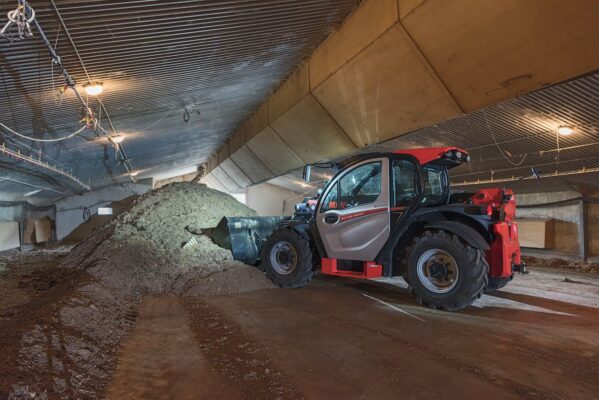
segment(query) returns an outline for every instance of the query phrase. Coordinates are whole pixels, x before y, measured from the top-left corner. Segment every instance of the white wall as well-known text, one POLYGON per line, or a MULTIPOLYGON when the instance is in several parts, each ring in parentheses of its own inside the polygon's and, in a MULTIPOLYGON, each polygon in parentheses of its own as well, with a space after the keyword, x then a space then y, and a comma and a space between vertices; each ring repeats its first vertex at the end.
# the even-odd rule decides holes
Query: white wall
MULTIPOLYGON (((121 185, 104 188, 94 191, 87 192, 79 196, 74 196, 62 199, 56 202, 56 233, 58 241, 63 239, 83 222, 83 208, 88 207, 92 215, 96 213, 98 208, 105 206, 112 202, 124 199, 135 194, 130 186, 119 186, 121 185)), ((152 189, 150 185, 135 184, 133 187, 137 194, 142 194, 152 189)))
POLYGON ((292 215, 294 211, 295 204, 303 200, 303 197, 297 193, 269 184, 258 185, 247 187, 246 192, 246 205, 251 208, 257 211, 260 216, 269 216, 292 215))
POLYGON ((0 251, 16 248, 20 246, 19 227, 19 223, 15 221, 16 222, 0 222, 0 251))

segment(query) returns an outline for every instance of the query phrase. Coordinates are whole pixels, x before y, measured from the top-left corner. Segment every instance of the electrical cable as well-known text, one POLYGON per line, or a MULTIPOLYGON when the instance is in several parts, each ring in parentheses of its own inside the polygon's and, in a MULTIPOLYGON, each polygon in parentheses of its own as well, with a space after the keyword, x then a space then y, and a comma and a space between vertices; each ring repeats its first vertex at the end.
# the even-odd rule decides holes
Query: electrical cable
MULTIPOLYGON (((100 126, 87 102, 83 98, 77 89, 75 80, 69 74, 59 56, 42 29, 35 15, 34 9, 28 4, 26 0, 19 0, 19 6, 15 12, 14 18, 9 17, 9 23, 2 29, 3 34, 13 23, 17 23, 19 29, 21 30, 23 23, 29 29, 29 23, 33 22, 50 54, 53 62, 60 70, 64 78, 65 88, 71 88, 80 102, 84 107, 87 120, 86 127, 92 124, 100 129, 110 140, 112 135, 116 135, 116 131, 104 106, 100 98, 97 99, 107 119, 112 130, 112 134, 100 126), (15 20, 19 12, 21 12, 20 19, 30 18, 19 22, 15 20)), ((50 1, 60 21, 61 26, 69 40, 74 50, 89 81, 92 82, 91 78, 85 66, 76 46, 54 1, 50 1)), ((57 139, 35 139, 19 133, 9 128, 5 124, 0 124, 10 132, 25 139, 41 142, 55 142, 65 140, 76 135, 85 129, 85 126, 78 131, 66 137, 57 139)), ((120 156, 120 161, 125 167, 126 171, 130 173, 133 169, 131 164, 122 146, 111 140, 120 156)), ((33 37, 28 31, 27 37, 33 37)))
MULTIPOLYGON (((89 82, 92 82, 91 76, 87 70, 80 54, 74 42, 58 8, 53 0, 50 1, 58 17, 62 27, 74 51, 89 82)), ((132 172, 133 168, 130 160, 127 156, 125 151, 122 145, 116 143, 116 149, 120 156, 120 160, 123 164, 127 172, 132 172)), ((116 130, 104 105, 99 96, 97 98, 98 102, 106 117, 113 134, 116 135, 116 130)), ((110 133, 98 124, 100 130, 110 137, 110 133)))
POLYGON ((57 15, 62 26, 65 31, 65 33, 69 40, 79 60, 83 70, 87 77, 89 81, 89 82, 93 82, 88 72, 78 51, 72 38, 60 13, 54 1, 55 0, 50 0, 51 3, 57 15))
POLYGON ((146 126, 135 130, 136 131, 146 131, 159 123, 175 111, 175 109, 167 111, 164 115, 154 122, 146 126))
POLYGON ((485 118, 485 122, 490 133, 497 148, 505 160, 507 161, 512 165, 517 167, 522 165, 527 157, 527 154, 524 155, 519 162, 515 162, 509 159, 501 148, 495 136, 488 120, 487 114, 485 109, 483 109, 483 113, 485 118))
POLYGON ((17 132, 13 130, 1 122, 0 121, 0 126, 7 130, 9 132, 15 135, 25 139, 37 142, 57 142, 69 139, 80 133, 88 127, 85 125, 78 130, 64 137, 52 139, 41 139, 30 137, 26 135, 17 132))

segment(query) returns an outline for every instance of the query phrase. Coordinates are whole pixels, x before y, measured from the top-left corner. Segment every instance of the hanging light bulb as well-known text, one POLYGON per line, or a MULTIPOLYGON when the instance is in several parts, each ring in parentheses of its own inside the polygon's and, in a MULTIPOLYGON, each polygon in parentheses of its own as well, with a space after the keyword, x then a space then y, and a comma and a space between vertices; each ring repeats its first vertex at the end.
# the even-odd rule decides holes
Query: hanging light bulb
POLYGON ((101 82, 91 82, 89 83, 84 85, 84 88, 87 94, 91 96, 96 96, 102 93, 103 91, 103 83, 101 82))
POLYGON ((560 126, 558 129, 558 133, 561 135, 566 136, 570 135, 575 131, 569 126, 560 126))

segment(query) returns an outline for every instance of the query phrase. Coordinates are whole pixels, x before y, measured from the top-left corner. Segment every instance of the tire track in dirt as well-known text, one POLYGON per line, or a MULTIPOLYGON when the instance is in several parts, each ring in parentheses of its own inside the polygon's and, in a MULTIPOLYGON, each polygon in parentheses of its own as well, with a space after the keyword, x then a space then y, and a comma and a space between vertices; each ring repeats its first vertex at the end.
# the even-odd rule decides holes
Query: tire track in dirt
MULTIPOLYGON (((219 374, 228 384, 242 394, 244 399, 300 399, 305 397, 290 377, 282 373, 275 363, 269 357, 266 349, 256 342, 252 336, 245 332, 241 326, 223 315, 213 307, 208 305, 199 297, 187 297, 183 302, 191 317, 191 326, 203 353, 215 372, 219 374)), ((227 398, 225 395, 219 398, 227 398)))
POLYGON ((176 399, 180 400, 225 398, 230 399, 241 399, 240 394, 225 384, 219 376, 211 371, 190 327, 190 321, 188 313, 175 297, 158 297, 146 296, 140 305, 138 321, 131 334, 122 344, 117 368, 107 392, 107 399, 123 400, 132 399, 176 399))

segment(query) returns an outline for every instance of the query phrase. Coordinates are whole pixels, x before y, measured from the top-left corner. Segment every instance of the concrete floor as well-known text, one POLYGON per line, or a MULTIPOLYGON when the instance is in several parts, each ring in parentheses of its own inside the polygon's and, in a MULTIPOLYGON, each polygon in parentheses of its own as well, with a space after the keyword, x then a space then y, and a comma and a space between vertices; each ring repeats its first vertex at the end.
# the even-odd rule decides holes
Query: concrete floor
POLYGON ((474 306, 460 313, 449 313, 427 309, 417 304, 408 293, 402 280, 364 281, 319 277, 306 288, 295 290, 270 289, 236 295, 202 298, 147 297, 141 305, 139 320, 133 333, 121 347, 121 357, 108 391, 108 398, 184 399, 207 398, 418 399, 462 399, 466 398, 505 399, 522 398, 555 399, 597 399, 599 390, 599 276, 534 268, 529 276, 519 276, 505 289, 483 297, 474 306))

